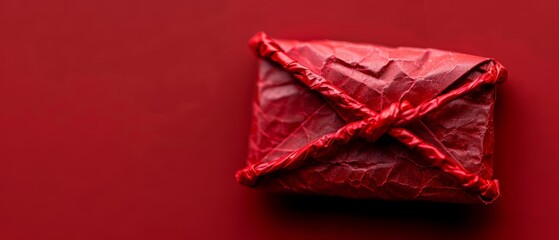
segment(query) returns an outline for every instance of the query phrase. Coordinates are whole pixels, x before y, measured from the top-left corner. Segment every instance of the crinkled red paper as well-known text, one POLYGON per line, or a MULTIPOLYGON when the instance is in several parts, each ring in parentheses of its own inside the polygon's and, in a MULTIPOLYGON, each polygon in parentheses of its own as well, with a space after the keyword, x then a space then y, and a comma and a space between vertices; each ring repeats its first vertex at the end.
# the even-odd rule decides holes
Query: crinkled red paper
POLYGON ((314 41, 304 42, 273 39, 261 32, 250 40, 249 45, 261 58, 249 148, 248 166, 237 173, 237 180, 245 185, 269 191, 292 192, 362 198, 405 200, 423 200, 468 203, 490 203, 499 196, 498 182, 492 179, 493 141, 493 111, 495 100, 495 83, 506 76, 503 66, 492 59, 433 49, 396 48, 336 41, 314 41))

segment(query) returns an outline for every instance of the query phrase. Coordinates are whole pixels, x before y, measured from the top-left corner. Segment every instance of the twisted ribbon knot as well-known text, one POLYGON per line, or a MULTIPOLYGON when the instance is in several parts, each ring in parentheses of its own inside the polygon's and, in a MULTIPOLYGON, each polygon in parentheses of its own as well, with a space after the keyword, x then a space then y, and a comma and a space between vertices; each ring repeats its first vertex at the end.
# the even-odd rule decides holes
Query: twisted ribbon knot
POLYGON ((249 186, 250 186, 254 185, 258 176, 257 172, 255 168, 255 165, 253 165, 249 167, 237 172, 235 176, 236 180, 242 184, 249 186))
POLYGON ((485 201, 490 202, 491 202, 499 196, 499 184, 498 180, 488 180, 486 184, 481 186, 480 187, 480 197, 482 197, 485 201))
POLYGON ((361 137, 365 139, 370 142, 374 142, 383 135, 396 123, 403 120, 404 112, 413 108, 410 102, 405 100, 401 102, 396 102, 391 104, 377 115, 369 118, 367 120, 359 135, 361 137))

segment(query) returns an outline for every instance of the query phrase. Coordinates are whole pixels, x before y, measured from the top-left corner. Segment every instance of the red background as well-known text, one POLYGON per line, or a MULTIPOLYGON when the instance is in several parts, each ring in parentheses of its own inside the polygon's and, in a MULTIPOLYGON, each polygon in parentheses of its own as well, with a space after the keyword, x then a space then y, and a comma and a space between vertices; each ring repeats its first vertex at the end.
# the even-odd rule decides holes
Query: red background
POLYGON ((558 175, 559 149, 556 145, 559 132, 557 58, 559 53, 558 6, 536 1, 517 3, 429 1, 345 1, 306 3, 295 1, 43 1, 3 0, 0 4, 0 239, 341 239, 408 238, 557 239, 559 211, 558 175), (431 47, 493 57, 509 68, 509 81, 499 87, 496 120, 496 176, 502 183, 502 197, 490 206, 471 206, 444 204, 344 200, 334 198, 269 195, 240 186, 234 180, 234 172, 243 166, 246 155, 252 93, 256 75, 256 60, 247 47, 247 40, 260 29, 277 38, 310 39, 325 38, 399 46, 431 47))

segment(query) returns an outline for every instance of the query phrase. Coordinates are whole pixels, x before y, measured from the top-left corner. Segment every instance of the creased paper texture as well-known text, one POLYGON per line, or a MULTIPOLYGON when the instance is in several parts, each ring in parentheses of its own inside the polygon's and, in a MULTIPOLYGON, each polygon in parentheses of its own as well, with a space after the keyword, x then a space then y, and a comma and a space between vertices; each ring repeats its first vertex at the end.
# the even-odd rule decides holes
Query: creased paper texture
POLYGON ((493 110, 495 99, 495 83, 505 78, 506 72, 502 66, 492 59, 432 49, 396 48, 336 41, 317 41, 303 42, 271 39, 262 32, 251 39, 250 45, 261 59, 253 107, 254 113, 249 146, 248 166, 236 174, 239 183, 269 191, 294 192, 364 198, 403 200, 423 200, 468 203, 489 203, 499 196, 498 181, 492 180, 493 140, 493 110))

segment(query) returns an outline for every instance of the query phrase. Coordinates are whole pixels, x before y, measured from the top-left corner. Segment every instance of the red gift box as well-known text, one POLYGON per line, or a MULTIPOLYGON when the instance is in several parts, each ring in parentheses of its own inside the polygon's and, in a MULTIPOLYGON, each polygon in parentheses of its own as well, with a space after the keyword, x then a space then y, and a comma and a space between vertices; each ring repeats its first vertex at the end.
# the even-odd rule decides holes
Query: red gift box
POLYGON ((434 49, 398 48, 326 40, 304 42, 273 39, 260 32, 250 40, 249 45, 261 59, 254 105, 253 122, 250 136, 248 166, 237 173, 237 180, 245 185, 269 191, 331 195, 349 197, 400 200, 422 200, 467 203, 490 203, 499 196, 498 181, 493 179, 493 111, 495 100, 495 83, 505 79, 506 72, 502 65, 492 59, 434 49))

